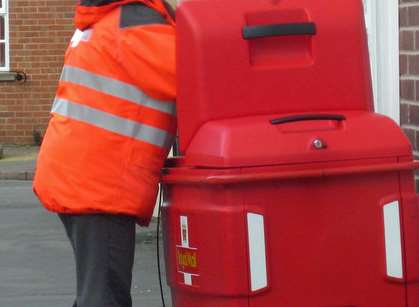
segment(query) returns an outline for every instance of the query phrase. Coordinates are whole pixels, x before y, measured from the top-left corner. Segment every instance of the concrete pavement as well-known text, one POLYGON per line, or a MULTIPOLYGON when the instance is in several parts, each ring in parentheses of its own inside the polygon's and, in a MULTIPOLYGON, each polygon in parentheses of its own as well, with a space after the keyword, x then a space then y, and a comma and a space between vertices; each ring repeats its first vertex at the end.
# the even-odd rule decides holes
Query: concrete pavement
MULTIPOLYGON (((65 234, 63 227, 56 216, 44 210, 33 195, 30 181, 0 181, 0 306, 15 307, 70 307, 74 298, 75 282, 74 263, 71 248, 65 234)), ((133 286, 132 290, 135 307, 162 307, 157 276, 155 225, 154 223, 151 229, 137 229, 137 242, 133 286)), ((170 307, 169 289, 165 286, 166 306, 170 307)))

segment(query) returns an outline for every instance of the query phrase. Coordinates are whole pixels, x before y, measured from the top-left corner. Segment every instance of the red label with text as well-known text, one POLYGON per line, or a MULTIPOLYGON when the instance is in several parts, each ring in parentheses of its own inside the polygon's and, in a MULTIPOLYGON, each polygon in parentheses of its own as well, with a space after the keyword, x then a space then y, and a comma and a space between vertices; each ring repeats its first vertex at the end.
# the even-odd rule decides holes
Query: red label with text
POLYGON ((199 275, 199 271, 198 268, 199 264, 198 259, 197 249, 188 247, 177 246, 176 249, 177 264, 177 268, 178 272, 190 274, 195 275, 199 275))

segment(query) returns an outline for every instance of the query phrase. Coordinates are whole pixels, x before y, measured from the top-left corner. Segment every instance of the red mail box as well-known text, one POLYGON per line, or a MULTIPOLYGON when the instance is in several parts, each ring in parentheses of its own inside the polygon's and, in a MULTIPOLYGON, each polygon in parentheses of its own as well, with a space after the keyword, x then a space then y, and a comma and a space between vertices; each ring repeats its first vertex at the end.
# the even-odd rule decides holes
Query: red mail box
POLYGON ((364 11, 360 0, 337 1, 319 0, 209 0, 187 1, 181 3, 177 11, 177 59, 179 134, 181 152, 185 152, 194 136, 203 124, 212 120, 250 116, 337 110, 361 110, 372 111, 372 96, 367 42, 364 23, 364 11))
POLYGON ((177 16, 179 77, 179 134, 183 156, 169 161, 163 176, 165 195, 163 215, 167 277, 175 307, 419 307, 419 206, 415 192, 413 171, 419 166, 413 159, 411 146, 400 128, 391 120, 373 112, 368 57, 361 0, 336 1, 288 0, 276 1, 232 0, 193 0, 181 3, 177 16))

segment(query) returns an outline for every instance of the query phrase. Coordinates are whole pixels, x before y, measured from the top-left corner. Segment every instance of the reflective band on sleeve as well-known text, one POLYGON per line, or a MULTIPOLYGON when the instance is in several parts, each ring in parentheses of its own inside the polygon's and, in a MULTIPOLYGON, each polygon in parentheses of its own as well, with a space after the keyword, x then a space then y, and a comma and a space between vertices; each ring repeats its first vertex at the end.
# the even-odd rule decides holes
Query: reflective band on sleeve
POLYGON ((173 144, 174 136, 164 130, 143 124, 111 114, 83 105, 72 102, 64 99, 56 98, 53 105, 52 112, 66 117, 84 122, 107 130, 115 133, 129 137, 164 148, 168 148, 173 144))
POLYGON ((82 69, 67 65, 65 65, 62 72, 60 80, 84 86, 104 93, 113 96, 141 105, 172 115, 176 115, 176 109, 175 104, 171 101, 164 101, 155 99, 148 96, 135 86, 118 80, 103 76, 98 75, 82 69))

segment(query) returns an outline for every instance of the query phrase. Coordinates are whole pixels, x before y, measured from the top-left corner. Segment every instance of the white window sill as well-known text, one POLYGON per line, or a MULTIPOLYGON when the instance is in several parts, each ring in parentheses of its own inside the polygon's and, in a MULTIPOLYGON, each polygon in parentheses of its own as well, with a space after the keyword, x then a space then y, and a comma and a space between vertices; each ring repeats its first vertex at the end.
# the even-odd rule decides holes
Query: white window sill
POLYGON ((0 82, 22 82, 26 81, 26 74, 22 72, 10 72, 0 71, 0 82))

